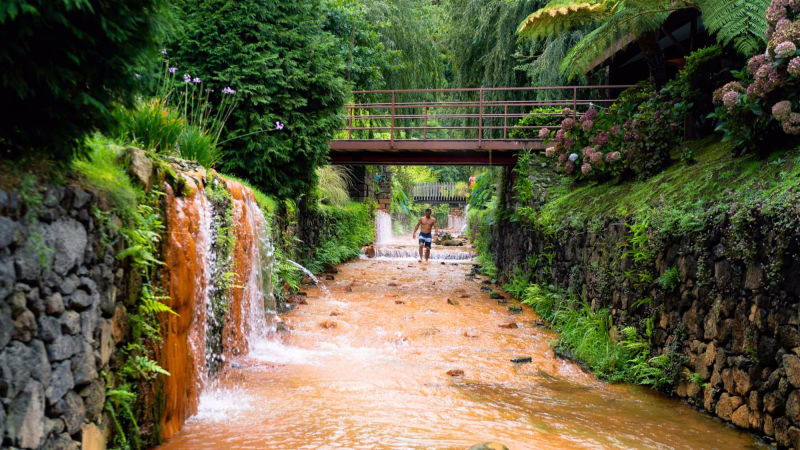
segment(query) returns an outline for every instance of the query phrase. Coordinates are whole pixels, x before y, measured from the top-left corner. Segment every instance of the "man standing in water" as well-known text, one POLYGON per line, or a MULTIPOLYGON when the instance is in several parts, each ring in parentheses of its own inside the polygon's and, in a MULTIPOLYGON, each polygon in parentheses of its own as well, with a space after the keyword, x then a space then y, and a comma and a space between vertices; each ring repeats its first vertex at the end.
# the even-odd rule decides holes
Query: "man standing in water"
POLYGON ((431 216, 432 210, 429 208, 425 210, 425 216, 419 219, 412 233, 412 239, 416 237, 416 233, 418 229, 420 230, 419 241, 419 261, 423 261, 423 247, 425 247, 424 258, 426 262, 429 260, 433 237, 432 236, 432 229, 438 229, 436 222, 436 218, 431 216))

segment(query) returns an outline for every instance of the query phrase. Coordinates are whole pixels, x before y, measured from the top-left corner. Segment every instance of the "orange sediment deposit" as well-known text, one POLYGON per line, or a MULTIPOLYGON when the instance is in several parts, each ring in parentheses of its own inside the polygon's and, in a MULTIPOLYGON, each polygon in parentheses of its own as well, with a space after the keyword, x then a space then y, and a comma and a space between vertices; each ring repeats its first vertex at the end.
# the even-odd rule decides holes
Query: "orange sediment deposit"
POLYGON ((330 329, 337 328, 337 322, 329 320, 327 320, 319 323, 320 327, 326 329, 330 329))
POLYGON ((517 323, 513 322, 509 322, 511 323, 503 324, 499 325, 500 328, 513 329, 519 328, 518 327, 517 323))
POLYGON ((162 436, 167 439, 179 430, 186 419, 197 411, 199 395, 202 388, 205 371, 205 337, 203 325, 205 318, 205 290, 209 276, 204 265, 205 255, 210 249, 209 237, 203 229, 203 224, 207 224, 205 213, 205 199, 192 178, 186 178, 186 185, 190 187, 191 196, 177 197, 169 185, 165 185, 166 195, 166 237, 164 241, 164 291, 169 298, 168 305, 177 315, 164 314, 164 339, 159 352, 159 363, 171 376, 162 376, 163 383, 164 411, 161 422, 162 436))

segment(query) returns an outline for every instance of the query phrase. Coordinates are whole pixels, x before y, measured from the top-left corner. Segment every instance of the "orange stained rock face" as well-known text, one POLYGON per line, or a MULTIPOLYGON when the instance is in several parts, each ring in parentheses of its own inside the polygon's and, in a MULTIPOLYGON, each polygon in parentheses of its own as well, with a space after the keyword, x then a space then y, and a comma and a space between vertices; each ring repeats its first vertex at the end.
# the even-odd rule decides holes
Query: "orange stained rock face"
POLYGON ((430 448, 463 449, 488 441, 505 444, 509 449, 618 448, 743 448, 754 445, 752 438, 686 406, 645 389, 601 382, 569 361, 555 358, 550 345, 554 335, 533 324, 538 318, 527 308, 515 316, 504 306, 480 290, 480 280, 466 280, 471 264, 444 265, 385 260, 361 260, 341 265, 335 280, 327 283, 331 295, 309 287, 308 302, 283 317, 293 330, 282 338, 251 343, 251 353, 234 361, 203 393, 198 413, 162 448, 171 449, 252 448, 430 448), (442 302, 458 288, 471 297, 469 302, 453 308, 442 302), (320 327, 333 310, 341 312, 336 327, 320 327), (531 364, 514 364, 511 358, 531 357, 531 364), (508 323, 517 323, 519 328, 500 328, 508 323), (399 286, 388 287, 393 276, 399 286))
POLYGON ((164 241, 164 291, 169 296, 168 305, 177 315, 164 314, 164 337, 159 354, 159 364, 172 375, 163 378, 165 408, 161 424, 163 438, 169 438, 179 430, 185 419, 196 412, 205 373, 204 365, 205 335, 202 325, 205 319, 205 294, 208 281, 204 260, 210 248, 208 233, 204 231, 209 219, 205 216, 206 200, 192 179, 187 177, 186 182, 191 188, 192 195, 177 198, 171 188, 166 184, 166 237, 164 241))

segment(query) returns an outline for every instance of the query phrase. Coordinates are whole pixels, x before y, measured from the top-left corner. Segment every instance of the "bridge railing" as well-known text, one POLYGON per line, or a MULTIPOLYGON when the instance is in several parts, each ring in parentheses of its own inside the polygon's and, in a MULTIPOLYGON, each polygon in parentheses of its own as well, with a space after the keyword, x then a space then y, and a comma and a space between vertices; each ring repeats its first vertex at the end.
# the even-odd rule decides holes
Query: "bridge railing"
POLYGON ((541 128, 556 129, 563 118, 562 110, 567 107, 576 119, 590 108, 603 109, 613 103, 619 93, 631 85, 601 85, 597 86, 565 86, 543 87, 440 89, 385 90, 354 91, 354 102, 345 105, 343 129, 337 134, 336 139, 401 140, 416 139, 438 139, 502 140, 526 138, 535 139, 541 128), (532 125, 518 125, 520 119, 531 115, 540 116, 532 125))
POLYGON ((465 184, 451 183, 420 183, 413 186, 413 197, 415 201, 427 203, 462 203, 466 201, 466 191, 468 188, 465 184))

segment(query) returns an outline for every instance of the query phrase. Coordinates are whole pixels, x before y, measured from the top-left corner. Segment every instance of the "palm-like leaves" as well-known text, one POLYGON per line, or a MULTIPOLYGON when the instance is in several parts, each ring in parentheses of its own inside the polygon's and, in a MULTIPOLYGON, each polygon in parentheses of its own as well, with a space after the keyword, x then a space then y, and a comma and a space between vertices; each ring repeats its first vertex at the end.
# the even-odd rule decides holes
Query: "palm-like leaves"
POLYGON ((562 74, 571 79, 588 72, 644 33, 656 30, 661 26, 672 11, 688 8, 697 8, 702 12, 704 25, 722 45, 732 44, 738 52, 748 56, 758 52, 764 46, 766 28, 765 11, 771 0, 598 0, 594 1, 564 0, 554 0, 532 14, 523 21, 518 30, 518 34, 539 38, 561 33, 593 22, 601 24, 572 48, 559 67, 562 74))

